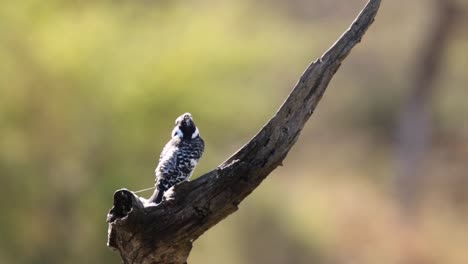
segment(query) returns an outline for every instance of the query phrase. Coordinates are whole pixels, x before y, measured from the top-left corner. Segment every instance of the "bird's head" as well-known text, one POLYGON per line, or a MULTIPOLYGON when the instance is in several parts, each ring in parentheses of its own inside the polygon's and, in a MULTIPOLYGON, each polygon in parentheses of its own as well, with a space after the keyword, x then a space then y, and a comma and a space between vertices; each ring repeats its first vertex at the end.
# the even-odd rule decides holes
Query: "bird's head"
POLYGON ((199 137, 199 131, 194 122, 191 114, 189 113, 184 113, 175 120, 175 126, 172 132, 172 137, 177 137, 185 139, 193 139, 197 137, 199 137))

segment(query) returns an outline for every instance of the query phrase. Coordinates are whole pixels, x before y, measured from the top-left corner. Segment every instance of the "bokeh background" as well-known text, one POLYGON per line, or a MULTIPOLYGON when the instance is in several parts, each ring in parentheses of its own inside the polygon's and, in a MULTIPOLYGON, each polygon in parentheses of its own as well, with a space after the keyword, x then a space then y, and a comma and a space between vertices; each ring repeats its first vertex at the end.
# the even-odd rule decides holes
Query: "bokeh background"
MULTIPOLYGON (((192 112, 206 142, 206 151, 194 177, 214 168, 250 139, 275 112, 309 63, 320 56, 345 30, 366 2, 362 0, 291 0, 93 1, 2 1, 0 15, 0 263, 120 263, 119 255, 106 247, 107 232, 106 213, 111 207, 113 190, 124 187, 137 190, 152 186, 154 170, 160 151, 169 138, 175 118, 183 112, 192 112)), ((210 230, 196 241, 188 262, 209 264, 268 263, 347 263, 468 264, 468 24, 467 1, 394 0, 383 1, 377 20, 337 73, 323 99, 281 168, 277 168, 240 206, 240 210, 210 230), (447 12, 444 2, 456 5, 447 12)))

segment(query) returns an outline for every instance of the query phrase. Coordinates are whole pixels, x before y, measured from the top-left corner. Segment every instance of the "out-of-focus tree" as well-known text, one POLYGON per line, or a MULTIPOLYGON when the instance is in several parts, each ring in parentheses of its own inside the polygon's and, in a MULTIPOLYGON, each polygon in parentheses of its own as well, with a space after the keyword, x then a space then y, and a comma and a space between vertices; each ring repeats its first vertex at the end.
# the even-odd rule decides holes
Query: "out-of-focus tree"
MULTIPOLYGON (((451 0, 433 0, 433 25, 427 29, 427 36, 423 41, 420 48, 415 52, 415 65, 410 77, 411 83, 408 96, 402 108, 400 115, 398 127, 398 155, 399 169, 397 179, 397 190, 401 206, 405 214, 410 214, 417 210, 417 206, 424 183, 425 166, 426 156, 431 143, 431 137, 433 114, 433 101, 436 96, 436 82, 443 69, 443 61, 445 52, 450 40, 451 35, 456 25, 457 12, 456 3, 451 0)), ((442 88, 438 91, 444 92, 442 88)))

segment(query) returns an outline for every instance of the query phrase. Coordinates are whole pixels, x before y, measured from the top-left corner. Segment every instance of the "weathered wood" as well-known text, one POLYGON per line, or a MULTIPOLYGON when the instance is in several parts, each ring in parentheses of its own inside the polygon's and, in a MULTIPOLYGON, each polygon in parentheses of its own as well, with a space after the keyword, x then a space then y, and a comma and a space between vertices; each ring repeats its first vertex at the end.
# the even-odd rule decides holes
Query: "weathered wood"
POLYGON ((114 195, 114 206, 108 214, 109 230, 108 246, 119 251, 124 263, 153 264, 186 263, 193 242, 207 230, 237 210, 238 204, 256 188, 283 160, 297 140, 304 125, 311 115, 321 98, 329 82, 353 47, 358 43, 374 20, 380 5, 381 0, 370 0, 351 26, 330 49, 308 67, 293 90, 273 118, 245 145, 241 149, 212 171, 190 182, 184 182, 174 187, 172 195, 158 206, 146 206, 135 194, 127 190, 118 190, 114 195))

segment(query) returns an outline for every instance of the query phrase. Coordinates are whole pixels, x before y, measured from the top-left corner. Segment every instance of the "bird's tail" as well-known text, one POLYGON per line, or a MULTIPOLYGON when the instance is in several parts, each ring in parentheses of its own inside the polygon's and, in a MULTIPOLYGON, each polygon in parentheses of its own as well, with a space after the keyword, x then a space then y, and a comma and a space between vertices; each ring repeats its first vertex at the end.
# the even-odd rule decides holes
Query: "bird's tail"
POLYGON ((161 203, 164 194, 164 190, 162 189, 161 189, 156 188, 153 194, 150 198, 149 201, 154 203, 157 204, 161 203))

